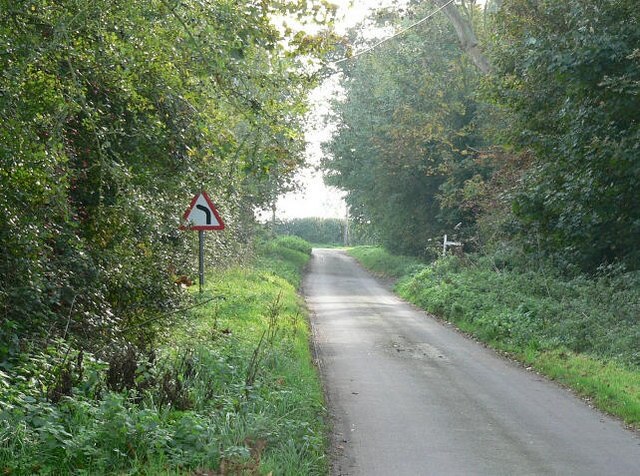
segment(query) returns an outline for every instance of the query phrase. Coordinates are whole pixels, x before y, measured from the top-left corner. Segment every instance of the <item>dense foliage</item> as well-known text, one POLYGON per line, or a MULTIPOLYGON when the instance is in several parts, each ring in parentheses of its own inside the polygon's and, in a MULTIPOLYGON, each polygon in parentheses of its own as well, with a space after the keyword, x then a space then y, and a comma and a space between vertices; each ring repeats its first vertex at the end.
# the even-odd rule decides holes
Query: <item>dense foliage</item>
MULTIPOLYGON (((246 253, 253 220, 252 208, 266 204, 275 190, 286 185, 301 159, 302 139, 301 126, 306 93, 313 82, 301 71, 305 63, 321 51, 321 39, 288 32, 288 44, 272 22, 272 16, 306 12, 304 2, 267 2, 140 0, 130 2, 97 0, 51 1, 1 1, 0 6, 0 254, 0 365, 6 372, 31 349, 47 348, 60 338, 72 347, 95 352, 113 364, 129 352, 153 354, 153 337, 162 326, 156 325, 182 304, 186 294, 173 281, 193 270, 194 233, 178 231, 179 220, 192 195, 204 187, 217 202, 228 229, 209 238, 209 260, 231 262, 246 253)), ((53 400, 69 391, 69 383, 36 379, 32 382, 53 400)), ((131 385, 116 378, 109 383, 115 387, 131 385)), ((327 9, 312 11, 318 19, 327 9)))
POLYGON ((286 220, 277 223, 275 227, 275 232, 282 235, 294 235, 312 243, 323 244, 344 244, 345 221, 334 218, 301 218, 286 220))
MULTIPOLYGON (((462 14, 476 29, 491 62, 491 72, 478 81, 478 75, 457 44, 452 25, 440 15, 343 66, 345 98, 336 104, 338 130, 327 148, 327 181, 346 190, 353 214, 371 220, 388 249, 422 255, 430 240, 453 234, 455 225, 461 223, 457 236, 465 241, 467 250, 491 243, 508 241, 538 256, 553 256, 563 269, 593 272, 601 265, 622 262, 631 270, 640 265, 637 243, 640 236, 640 202, 636 191, 640 177, 638 155, 640 108, 640 34, 637 1, 565 1, 508 0, 491 3, 483 15, 475 1, 456 2, 462 14)), ((434 6, 429 2, 408 8, 412 18, 420 18, 434 6)))
MULTIPOLYGON (((92 354, 70 351, 75 378, 81 364, 85 377, 74 382, 71 395, 63 397, 58 404, 34 398, 26 380, 10 381, 0 372, 0 470, 5 474, 121 474, 172 475, 185 474, 324 474, 326 470, 322 394, 309 351, 307 322, 296 289, 303 266, 309 258, 309 244, 281 239, 262 244, 258 260, 249 267, 233 267, 211 277, 199 306, 180 314, 166 340, 157 347, 155 360, 139 363, 131 356, 121 371, 133 373, 136 386, 123 393, 106 389, 109 367, 92 354)), ((15 372, 26 377, 33 363, 24 362, 15 372)), ((50 372, 58 357, 52 354, 45 372, 50 372)))
POLYGON ((592 269, 605 262, 621 261, 634 268, 640 267, 640 254, 637 245, 640 234, 640 195, 636 192, 640 181, 638 146, 640 142, 640 14, 636 1, 591 0, 549 1, 513 0, 506 2, 497 16, 490 51, 495 67, 489 88, 497 105, 507 111, 509 128, 503 131, 502 140, 519 148, 533 150, 535 158, 514 201, 514 210, 527 234, 539 239, 542 247, 585 269, 592 269))
MULTIPOLYGON (((242 2, 223 0, 47 1, 0 1, 0 360, 0 471, 9 474, 101 474, 132 470, 144 474, 173 474, 202 467, 231 472, 235 464, 260 464, 261 454, 277 474, 319 472, 322 465, 322 432, 315 429, 320 398, 311 368, 302 364, 308 358, 307 343, 292 284, 263 270, 245 282, 242 272, 221 275, 215 298, 193 312, 195 295, 186 291, 195 270, 197 234, 177 229, 192 195, 205 188, 213 198, 228 228, 206 237, 207 270, 217 263, 234 266, 253 257, 254 209, 267 205, 280 190, 287 188, 302 157, 306 94, 313 85, 306 66, 323 54, 328 35, 311 36, 278 25, 287 17, 316 22, 332 13, 323 3, 290 1, 242 2), (259 334, 238 337, 222 332, 245 325, 259 334), (267 283, 263 300, 253 302, 249 295, 267 283), (281 449, 267 458, 263 445, 281 449), (194 334, 181 335, 185 318, 194 334), (245 319, 236 327, 224 320, 245 319), (282 383, 288 374, 294 386, 282 383)), ((296 283, 304 252, 289 250, 267 262, 296 283), (293 263, 282 264, 282 255, 297 254, 293 263)))
POLYGON ((455 321, 466 321, 475 323, 484 340, 492 340, 515 347, 541 349, 560 348, 640 367, 640 349, 637 344, 640 333, 640 324, 637 319, 640 303, 636 291, 640 285, 638 272, 604 274, 593 280, 584 277, 564 278, 546 264, 522 267, 495 268, 505 265, 492 257, 482 257, 470 266, 456 257, 448 257, 419 272, 400 286, 401 295, 439 315, 455 321))
MULTIPOLYGON (((473 93, 478 77, 475 69, 457 45, 454 29, 443 16, 404 34, 402 40, 386 44, 371 54, 363 56, 343 68, 346 99, 335 103, 338 130, 327 148, 328 155, 324 165, 327 170, 327 182, 346 190, 350 212, 356 220, 372 223, 383 243, 391 250, 404 253, 424 254, 432 238, 450 230, 460 222, 467 226, 472 224, 474 218, 471 212, 460 207, 455 192, 476 175, 485 173, 476 156, 480 141, 474 122, 477 105, 473 93)), ((419 17, 434 8, 427 1, 411 9, 412 16, 419 17)))

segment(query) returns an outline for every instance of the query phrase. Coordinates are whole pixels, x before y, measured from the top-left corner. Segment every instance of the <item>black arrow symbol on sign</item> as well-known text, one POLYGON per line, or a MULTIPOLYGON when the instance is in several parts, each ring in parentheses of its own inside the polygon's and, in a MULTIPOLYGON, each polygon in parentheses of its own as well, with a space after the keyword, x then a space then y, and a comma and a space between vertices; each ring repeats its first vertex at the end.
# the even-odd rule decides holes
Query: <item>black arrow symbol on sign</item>
POLYGON ((196 204, 196 208, 200 210, 206 214, 206 225, 210 225, 211 223, 211 212, 207 207, 198 204, 197 206, 196 204))

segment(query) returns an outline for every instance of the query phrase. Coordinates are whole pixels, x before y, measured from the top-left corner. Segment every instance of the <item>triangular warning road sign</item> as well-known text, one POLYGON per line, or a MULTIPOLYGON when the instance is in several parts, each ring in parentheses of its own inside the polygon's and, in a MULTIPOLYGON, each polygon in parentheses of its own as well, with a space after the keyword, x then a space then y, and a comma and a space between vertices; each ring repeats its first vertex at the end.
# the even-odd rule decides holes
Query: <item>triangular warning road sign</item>
POLYGON ((213 203, 204 190, 193 198, 189 207, 183 216, 181 229, 198 230, 223 230, 225 226, 213 203))

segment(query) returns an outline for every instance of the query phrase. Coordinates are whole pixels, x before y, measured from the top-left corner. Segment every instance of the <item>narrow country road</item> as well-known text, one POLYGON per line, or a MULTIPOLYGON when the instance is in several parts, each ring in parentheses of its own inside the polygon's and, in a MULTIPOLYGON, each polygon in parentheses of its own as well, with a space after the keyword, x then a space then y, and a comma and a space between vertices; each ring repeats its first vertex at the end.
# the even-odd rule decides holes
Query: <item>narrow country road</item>
POLYGON ((303 290, 311 310, 317 357, 322 371, 330 411, 333 418, 333 475, 582 475, 640 475, 640 438, 617 422, 595 411, 563 389, 532 373, 518 367, 405 303, 386 290, 357 265, 355 261, 339 250, 315 249, 303 290))

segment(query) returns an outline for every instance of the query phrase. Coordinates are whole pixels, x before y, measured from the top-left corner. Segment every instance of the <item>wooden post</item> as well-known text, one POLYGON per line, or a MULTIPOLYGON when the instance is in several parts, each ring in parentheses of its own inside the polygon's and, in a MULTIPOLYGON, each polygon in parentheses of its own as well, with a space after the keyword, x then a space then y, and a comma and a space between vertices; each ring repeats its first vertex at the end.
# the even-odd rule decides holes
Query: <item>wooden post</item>
POLYGON ((446 256, 447 247, 450 246, 460 246, 464 245, 460 242, 452 241, 448 241, 447 236, 445 233, 443 241, 443 250, 442 257, 446 256))

